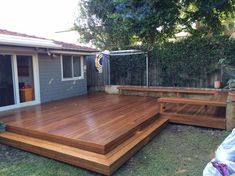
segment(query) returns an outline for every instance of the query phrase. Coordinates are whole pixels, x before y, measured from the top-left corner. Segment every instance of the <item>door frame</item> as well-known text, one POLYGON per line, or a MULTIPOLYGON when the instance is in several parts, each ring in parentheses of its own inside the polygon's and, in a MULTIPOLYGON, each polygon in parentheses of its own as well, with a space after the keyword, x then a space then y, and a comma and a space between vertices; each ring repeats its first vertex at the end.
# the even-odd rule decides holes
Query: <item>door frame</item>
MULTIPOLYGON (((20 54, 4 53, 4 55, 11 55, 12 71, 13 80, 14 94, 15 104, 6 106, 0 107, 0 112, 3 111, 24 107, 36 105, 41 103, 40 93, 40 89, 39 72, 38 55, 36 54, 20 54), (19 85, 18 77, 17 58, 18 55, 32 56, 33 71, 34 79, 34 92, 35 100, 28 102, 20 102, 19 85)), ((1 52, 0 54, 2 54, 1 52)))

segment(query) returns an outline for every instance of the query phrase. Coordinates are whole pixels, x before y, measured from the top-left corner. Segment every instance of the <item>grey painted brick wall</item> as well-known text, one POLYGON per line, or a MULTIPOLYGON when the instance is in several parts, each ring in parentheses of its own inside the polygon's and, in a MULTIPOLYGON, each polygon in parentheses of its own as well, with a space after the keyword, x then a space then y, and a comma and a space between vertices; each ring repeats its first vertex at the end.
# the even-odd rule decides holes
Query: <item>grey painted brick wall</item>
POLYGON ((38 56, 39 60, 39 68, 40 86, 41 102, 47 102, 66 98, 85 94, 87 93, 87 86, 86 73, 84 73, 84 79, 73 81, 62 81, 61 74, 61 62, 60 57, 52 58, 46 55, 39 54, 38 56))

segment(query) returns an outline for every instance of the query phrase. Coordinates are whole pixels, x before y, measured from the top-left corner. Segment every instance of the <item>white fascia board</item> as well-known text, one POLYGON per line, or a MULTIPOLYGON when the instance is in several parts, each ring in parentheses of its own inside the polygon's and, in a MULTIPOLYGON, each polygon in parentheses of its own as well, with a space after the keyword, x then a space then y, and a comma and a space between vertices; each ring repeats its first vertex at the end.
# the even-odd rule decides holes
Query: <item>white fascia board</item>
POLYGON ((146 54, 146 52, 139 50, 120 50, 116 51, 107 51, 101 52, 105 55, 114 56, 120 56, 133 55, 146 54))
POLYGON ((63 54, 67 55, 65 54, 70 55, 83 55, 90 56, 95 55, 100 53, 101 52, 96 52, 82 51, 70 51, 56 50, 49 50, 50 53, 55 54, 63 54))
POLYGON ((55 44, 53 40, 42 39, 26 37, 18 36, 14 36, 10 35, 0 34, 0 44, 7 45, 19 46, 34 47, 52 48, 62 48, 62 46, 57 44, 55 44))

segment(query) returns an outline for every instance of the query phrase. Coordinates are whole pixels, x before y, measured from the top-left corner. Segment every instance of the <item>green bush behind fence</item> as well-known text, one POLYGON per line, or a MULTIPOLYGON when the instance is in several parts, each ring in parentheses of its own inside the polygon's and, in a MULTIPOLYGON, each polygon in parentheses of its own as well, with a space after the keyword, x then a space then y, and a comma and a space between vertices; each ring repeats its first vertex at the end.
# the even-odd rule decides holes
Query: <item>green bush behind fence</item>
MULTIPOLYGON (((191 37, 174 42, 168 42, 160 45, 156 45, 149 53, 149 78, 150 86, 168 86, 191 87, 213 87, 213 82, 216 80, 221 80, 224 84, 229 78, 224 70, 225 65, 235 65, 235 40, 225 36, 220 36, 212 37, 199 38, 191 37)), ((133 55, 131 56, 116 56, 110 58, 111 84, 138 85, 145 85, 146 81, 145 55, 133 55)))

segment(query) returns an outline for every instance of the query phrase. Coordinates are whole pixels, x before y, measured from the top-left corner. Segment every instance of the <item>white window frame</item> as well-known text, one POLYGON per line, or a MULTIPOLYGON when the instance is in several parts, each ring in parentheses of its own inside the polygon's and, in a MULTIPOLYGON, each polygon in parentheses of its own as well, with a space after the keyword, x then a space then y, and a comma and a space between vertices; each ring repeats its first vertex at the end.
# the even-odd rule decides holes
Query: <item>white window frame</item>
POLYGON ((65 81, 71 81, 84 79, 84 56, 80 56, 79 54, 79 56, 73 55, 61 55, 61 77, 62 79, 60 80, 65 81), (63 69, 63 56, 71 56, 72 72, 72 77, 70 78, 64 78, 63 69), (74 71, 73 58, 75 57, 80 57, 81 63, 81 76, 77 77, 74 77, 74 71))
POLYGON ((8 110, 30 106, 39 104, 41 103, 40 88, 39 70, 38 55, 36 54, 22 54, 4 53, 0 53, 2 54, 11 55, 12 67, 13 84, 14 90, 14 97, 15 101, 13 105, 3 106, 5 107, 0 107, 0 112, 8 110), (35 98, 33 101, 25 102, 20 102, 19 88, 18 79, 18 75, 17 60, 17 56, 21 56, 19 55, 30 56, 32 57, 33 66, 34 84, 34 88, 35 98))

